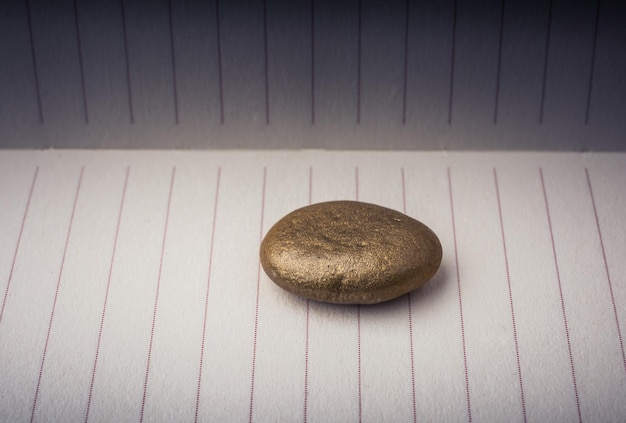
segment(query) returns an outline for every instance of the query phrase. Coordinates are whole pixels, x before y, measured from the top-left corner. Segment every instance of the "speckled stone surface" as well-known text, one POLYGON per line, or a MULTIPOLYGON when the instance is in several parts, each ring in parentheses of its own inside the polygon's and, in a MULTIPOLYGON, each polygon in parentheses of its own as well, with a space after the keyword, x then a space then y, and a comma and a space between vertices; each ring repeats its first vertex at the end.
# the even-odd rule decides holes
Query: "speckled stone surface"
POLYGON ((352 201, 335 201, 315 204, 294 211, 279 220, 267 233, 261 244, 260 255, 262 267, 272 281, 288 291, 309 299, 324 302, 346 304, 372 304, 390 300, 412 291, 427 282, 437 272, 442 258, 441 245, 436 235, 426 225, 397 211, 372 204, 352 201))

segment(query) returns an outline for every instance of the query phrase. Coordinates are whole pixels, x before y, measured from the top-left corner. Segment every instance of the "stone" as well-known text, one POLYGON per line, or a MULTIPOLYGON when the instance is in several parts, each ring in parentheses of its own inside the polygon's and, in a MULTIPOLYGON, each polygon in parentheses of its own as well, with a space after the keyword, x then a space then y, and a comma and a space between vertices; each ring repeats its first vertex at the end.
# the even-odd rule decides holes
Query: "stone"
POLYGON ((442 257, 441 245, 435 233, 422 223, 397 211, 369 203, 350 201, 335 201, 315 204, 295 210, 278 221, 268 232, 261 243, 260 252, 261 265, 270 279, 285 290, 308 299, 324 302, 344 304, 373 304, 394 299, 419 287, 428 281, 438 270, 442 257))

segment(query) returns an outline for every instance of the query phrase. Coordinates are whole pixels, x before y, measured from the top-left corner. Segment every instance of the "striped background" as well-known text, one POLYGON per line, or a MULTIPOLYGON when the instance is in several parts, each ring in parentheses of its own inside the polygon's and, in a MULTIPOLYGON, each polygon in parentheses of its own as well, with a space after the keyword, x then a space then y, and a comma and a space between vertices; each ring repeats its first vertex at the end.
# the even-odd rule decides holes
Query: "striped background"
POLYGON ((626 299, 623 211, 626 207, 624 154, 269 153, 51 152, 3 152, 0 156, 0 421, 337 421, 477 421, 587 421, 620 422, 626 417, 626 364, 623 341, 626 299), (424 287, 394 301, 374 306, 333 306, 302 300, 278 288, 262 273, 257 252, 262 235, 285 213, 312 202, 356 198, 406 212, 434 229, 443 244, 444 258, 438 274, 424 287))
POLYGON ((298 0, 116 1, 54 0, 6 0, 0 6, 0 147, 267 148, 403 149, 489 149, 624 150, 626 123, 626 4, 616 0, 449 0, 442 2, 419 0, 298 0))

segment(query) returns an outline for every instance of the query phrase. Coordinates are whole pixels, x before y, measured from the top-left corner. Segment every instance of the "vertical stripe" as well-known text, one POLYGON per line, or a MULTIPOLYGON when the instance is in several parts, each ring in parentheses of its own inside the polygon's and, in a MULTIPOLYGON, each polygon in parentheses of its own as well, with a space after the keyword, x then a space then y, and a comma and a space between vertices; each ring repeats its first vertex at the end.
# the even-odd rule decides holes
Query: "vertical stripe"
POLYGON ((500 194, 496 169, 493 167, 493 174, 496 194, 502 243, 504 260, 505 264, 506 276, 509 298, 509 302, 511 314, 515 351, 520 393, 520 397, 522 410, 522 415, 524 423, 527 423, 527 414, 526 409, 522 375, 518 339, 516 321, 510 276, 508 255, 507 250, 502 211, 500 194))
POLYGON ((167 235, 170 212, 172 194, 174 185, 176 168, 173 166, 171 177, 166 211, 165 222, 163 232, 161 250, 157 280, 151 327, 149 344, 143 390, 140 415, 140 422, 143 422, 146 401, 152 352, 153 343, 155 331, 159 296, 162 272, 167 235))
POLYGON ((208 306, 212 269, 214 245, 215 231, 216 226, 218 205, 220 181, 221 177, 221 167, 218 167, 215 194, 213 214, 211 234, 209 258, 208 263, 208 269, 207 282, 205 294, 205 299, 200 353, 198 379, 195 408, 194 422, 198 423, 200 400, 201 388, 203 369, 206 335, 206 331, 208 312, 208 306))
POLYGON ((11 284, 18 254, 24 229, 28 214, 33 193, 39 171, 39 166, 37 166, 34 173, 26 203, 26 204, 19 231, 17 240, 12 260, 6 287, 5 292, 3 298, 2 305, 0 309, 0 323, 1 323, 5 308, 11 284))
MULTIPOLYGON (((261 264, 259 259, 257 275, 256 297, 255 306, 255 314, 253 338, 253 347, 252 356, 251 377, 250 399, 249 408, 249 423, 252 423, 253 419, 254 392, 255 386, 256 355, 257 347, 259 311, 259 298, 261 274, 261 264)), ((263 174, 262 190, 261 207, 260 230, 259 242, 261 242, 263 237, 263 228, 265 208, 266 178, 267 180, 267 168, 263 167, 263 174)))
POLYGON ((58 296, 60 289, 67 252, 77 204, 84 173, 84 165, 80 171, 79 179, 77 184, 67 232, 59 271, 48 326, 38 376, 31 412, 30 422, 34 422, 37 403, 46 359, 49 342, 52 331, 58 296))
POLYGON ((466 344, 464 319, 463 312, 462 295, 457 243, 456 227, 453 196, 451 172, 449 167, 447 171, 451 215, 453 234, 454 246, 455 262, 457 282, 459 311, 461 336, 463 355, 466 397, 468 417, 468 422, 472 422, 471 406, 469 380, 468 364, 466 344))
POLYGON ((582 418, 578 391, 574 364, 571 346, 568 322, 565 303, 563 295, 558 259, 555 244, 551 217, 543 172, 540 167, 539 171, 542 189, 545 205, 549 231, 557 280, 562 314, 563 318, 565 335, 567 346, 574 392, 579 422, 582 422, 582 418))
POLYGON ((110 262, 109 266, 105 293, 99 328, 94 361, 92 368, 85 417, 85 423, 87 423, 89 419, 91 405, 99 355, 103 331, 107 307, 113 269, 122 217, 130 170, 127 166, 124 182, 118 215, 110 262))

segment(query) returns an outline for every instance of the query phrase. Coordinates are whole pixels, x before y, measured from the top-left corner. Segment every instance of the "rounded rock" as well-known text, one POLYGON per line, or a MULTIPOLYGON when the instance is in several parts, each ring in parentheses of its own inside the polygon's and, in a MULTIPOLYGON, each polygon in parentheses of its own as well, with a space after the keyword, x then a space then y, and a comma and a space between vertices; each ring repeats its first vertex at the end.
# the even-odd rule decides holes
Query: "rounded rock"
POLYGON ((394 299, 423 285, 437 272, 442 258, 441 245, 435 233, 422 223, 397 211, 372 204, 353 201, 335 201, 315 204, 295 210, 281 219, 268 231, 261 244, 260 253, 261 265, 271 280, 288 291, 311 300, 343 304, 372 304, 394 299))

